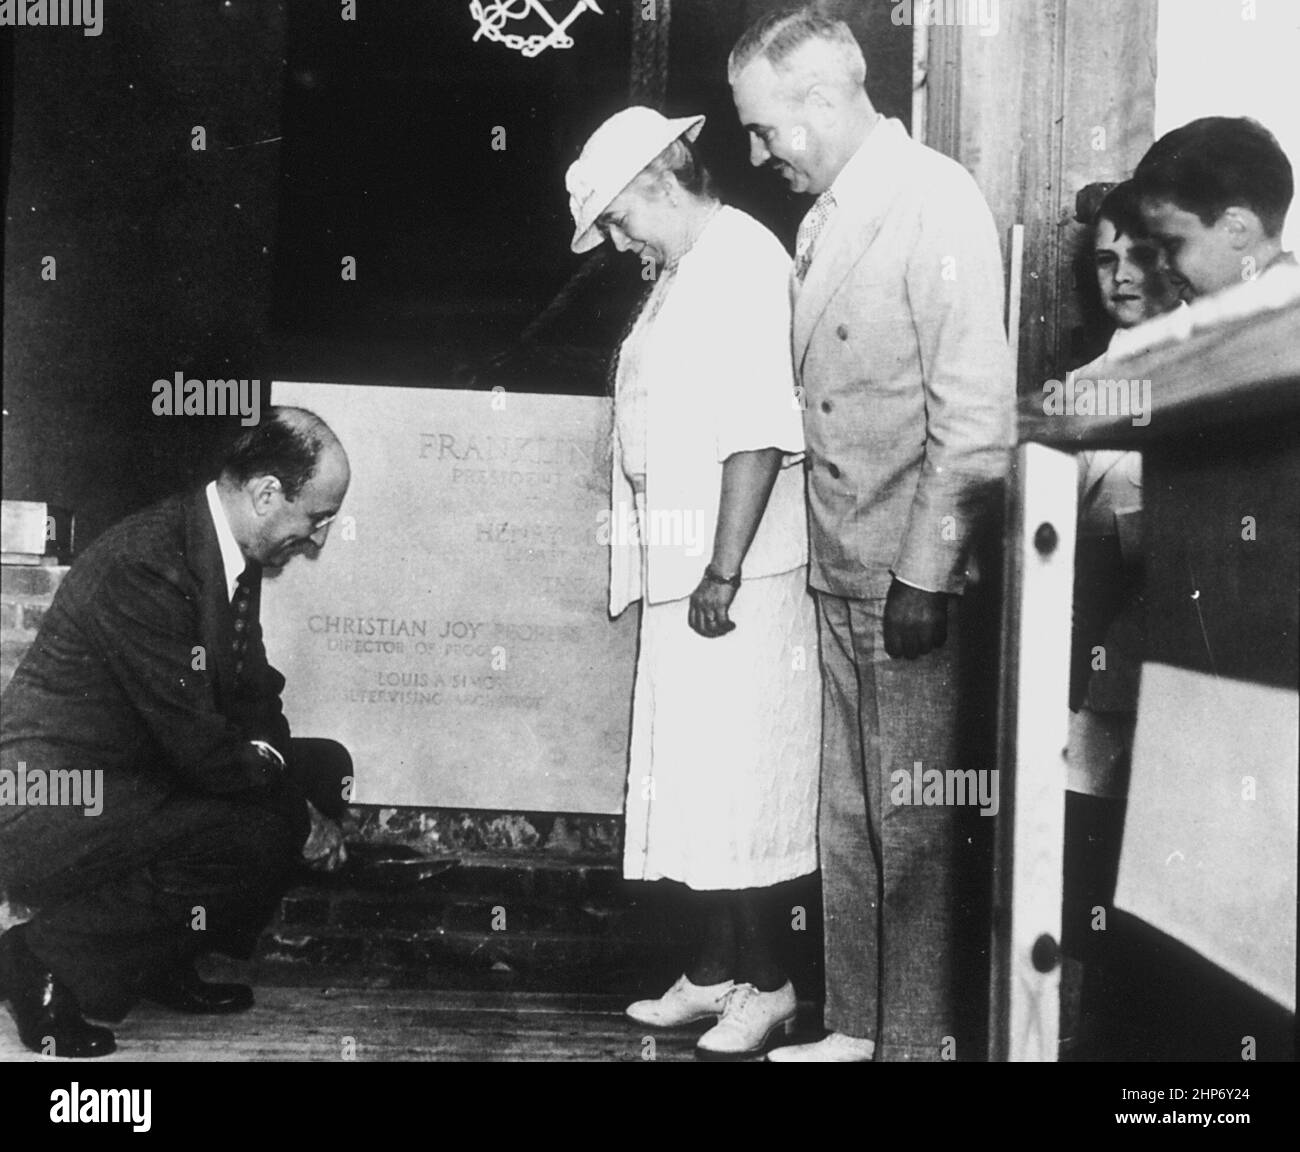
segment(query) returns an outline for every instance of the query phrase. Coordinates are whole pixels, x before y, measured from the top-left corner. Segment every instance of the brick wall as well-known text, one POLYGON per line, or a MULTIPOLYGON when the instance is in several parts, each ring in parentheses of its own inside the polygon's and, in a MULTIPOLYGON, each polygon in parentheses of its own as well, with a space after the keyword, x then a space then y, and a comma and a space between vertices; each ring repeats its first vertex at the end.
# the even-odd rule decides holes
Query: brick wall
POLYGON ((61 567, 4 565, 0 570, 0 690, 7 686, 23 656, 34 640, 45 611, 49 606, 56 590, 68 569, 61 567))
MULTIPOLYGON (((69 569, 62 567, 3 565, 0 569, 0 691, 7 687, 18 665, 34 640, 45 611, 49 606, 60 582, 69 569)), ((20 905, 9 903, 0 889, 0 932, 27 918, 28 910, 20 905)))

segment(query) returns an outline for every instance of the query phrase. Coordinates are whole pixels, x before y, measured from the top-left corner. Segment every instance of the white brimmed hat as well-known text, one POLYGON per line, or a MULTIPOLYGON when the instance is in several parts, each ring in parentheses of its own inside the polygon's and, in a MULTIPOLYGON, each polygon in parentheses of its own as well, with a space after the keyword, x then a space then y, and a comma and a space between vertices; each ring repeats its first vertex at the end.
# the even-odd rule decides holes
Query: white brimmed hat
POLYGON ((576 230, 570 247, 574 253, 582 253, 598 247, 604 236, 594 226, 597 219, 632 180, 675 139, 683 136, 694 142, 703 126, 706 117, 699 115, 670 119, 648 107, 632 106, 617 113, 606 121, 590 136, 578 159, 567 170, 566 183, 576 230))

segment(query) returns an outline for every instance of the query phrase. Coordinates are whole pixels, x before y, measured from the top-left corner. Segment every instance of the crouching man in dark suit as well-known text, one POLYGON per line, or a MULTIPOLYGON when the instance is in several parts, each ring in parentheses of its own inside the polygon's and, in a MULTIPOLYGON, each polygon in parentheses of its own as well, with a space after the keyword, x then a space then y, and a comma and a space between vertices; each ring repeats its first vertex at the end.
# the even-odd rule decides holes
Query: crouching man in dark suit
POLYGON ((37 910, 33 919, 0 937, 0 983, 27 1048, 49 1055, 89 1058, 115 1050, 113 1033, 82 1016, 118 1022, 140 997, 192 1014, 236 1012, 252 1005, 252 992, 241 984, 203 984, 193 968, 197 955, 216 950, 247 956, 301 860, 331 870, 345 858, 339 827, 351 763, 343 746, 322 740, 292 740, 281 707, 282 676, 268 664, 258 620, 261 572, 322 548, 350 481, 346 452, 323 420, 300 408, 274 408, 238 439, 217 481, 129 517, 102 536, 72 565, 4 697, 0 736, 0 832, 0 890, 37 910), (81 806, 50 802, 77 793, 70 780, 81 784, 81 806))

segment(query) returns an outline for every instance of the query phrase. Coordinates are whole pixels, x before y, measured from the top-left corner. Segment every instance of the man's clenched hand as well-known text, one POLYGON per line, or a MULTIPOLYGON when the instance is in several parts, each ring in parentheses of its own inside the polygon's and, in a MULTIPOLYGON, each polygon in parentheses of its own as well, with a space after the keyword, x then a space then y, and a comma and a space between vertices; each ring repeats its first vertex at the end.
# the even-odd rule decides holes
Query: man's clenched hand
POLYGON ((883 634, 886 651, 890 657, 914 659, 944 645, 947 634, 948 594, 928 592, 903 583, 896 578, 892 582, 886 601, 883 625, 883 634))

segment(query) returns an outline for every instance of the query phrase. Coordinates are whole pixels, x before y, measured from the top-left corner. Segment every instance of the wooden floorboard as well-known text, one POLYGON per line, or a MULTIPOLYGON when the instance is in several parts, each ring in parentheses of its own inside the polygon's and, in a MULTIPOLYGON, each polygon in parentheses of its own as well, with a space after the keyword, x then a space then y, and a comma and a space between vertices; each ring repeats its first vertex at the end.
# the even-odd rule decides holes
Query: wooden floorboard
MULTIPOLYGON (((189 1017, 144 1004, 115 1027, 119 1051, 95 1062, 342 1061, 349 1057, 358 1062, 429 1061, 579 1061, 622 1062, 647 1060, 675 1062, 695 1060, 694 1043, 706 1025, 651 1032, 624 1017, 625 999, 596 995, 284 987, 260 987, 253 1010, 231 1017, 189 1017)), ((11 1015, 0 1011, 0 1063, 41 1059, 21 1046, 11 1015)))

